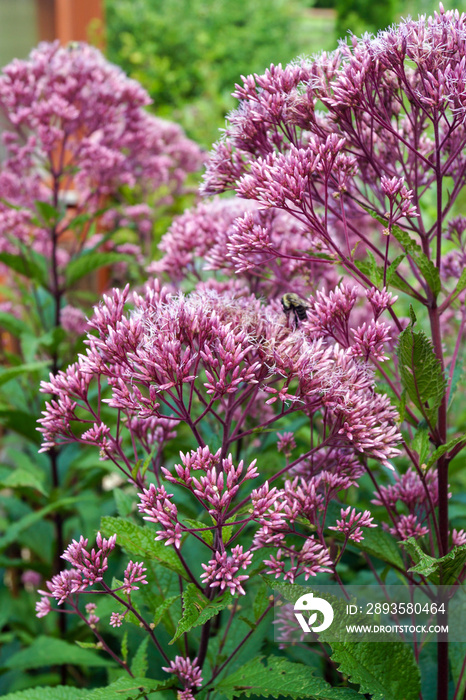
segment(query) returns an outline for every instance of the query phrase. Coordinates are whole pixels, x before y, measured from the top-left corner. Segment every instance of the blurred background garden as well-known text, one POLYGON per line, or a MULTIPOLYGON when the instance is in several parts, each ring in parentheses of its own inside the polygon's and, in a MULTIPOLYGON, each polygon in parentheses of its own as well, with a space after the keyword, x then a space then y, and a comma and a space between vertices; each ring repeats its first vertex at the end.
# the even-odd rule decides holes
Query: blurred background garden
MULTIPOLYGON (((25 58, 38 41, 56 38, 79 40, 86 39, 104 50, 109 60, 119 65, 146 88, 154 102, 152 108, 159 116, 179 122, 189 136, 207 149, 218 137, 218 129, 224 125, 224 115, 236 105, 230 93, 241 75, 256 72, 261 73, 272 63, 286 63, 296 57, 335 48, 338 38, 346 36, 349 30, 358 35, 384 28, 408 15, 431 14, 439 5, 433 0, 276 0, 148 0, 104 0, 76 3, 58 0, 0 0, 0 66, 15 58, 25 58)), ((447 1, 444 9, 456 7, 462 11, 464 3, 447 1)))

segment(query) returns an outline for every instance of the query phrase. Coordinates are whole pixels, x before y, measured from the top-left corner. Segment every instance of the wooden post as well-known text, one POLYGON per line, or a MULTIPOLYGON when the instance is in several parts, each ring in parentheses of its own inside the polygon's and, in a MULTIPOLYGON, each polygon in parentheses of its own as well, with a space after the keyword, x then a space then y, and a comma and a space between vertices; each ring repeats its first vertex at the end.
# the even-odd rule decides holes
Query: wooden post
POLYGON ((49 40, 58 39, 64 46, 71 41, 89 41, 89 25, 92 23, 103 28, 104 17, 103 8, 103 0, 36 0, 37 6, 38 27, 40 40, 49 40))

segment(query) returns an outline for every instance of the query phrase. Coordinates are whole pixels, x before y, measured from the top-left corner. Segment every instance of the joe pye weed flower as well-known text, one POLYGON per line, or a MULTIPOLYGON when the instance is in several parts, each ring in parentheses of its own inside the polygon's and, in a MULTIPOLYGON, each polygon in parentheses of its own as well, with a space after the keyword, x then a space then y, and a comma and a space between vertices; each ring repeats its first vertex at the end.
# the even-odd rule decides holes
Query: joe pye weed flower
MULTIPOLYGON (((139 291, 117 290, 105 296, 90 320, 85 351, 72 366, 51 376, 41 389, 52 396, 40 421, 44 451, 69 442, 95 446, 135 488, 141 519, 103 521, 105 537, 116 534, 131 557, 146 554, 160 566, 180 577, 163 594, 182 601, 173 638, 183 655, 171 653, 149 621, 154 615, 142 589, 140 603, 126 602, 114 614, 134 615, 148 632, 180 696, 190 697, 215 688, 229 696, 245 688, 266 696, 273 690, 291 697, 331 697, 331 688, 308 672, 306 684, 280 685, 285 672, 298 679, 303 657, 290 650, 286 661, 270 652, 266 663, 246 664, 243 655, 273 606, 268 596, 274 586, 294 603, 296 586, 317 576, 343 588, 353 579, 380 583, 396 574, 412 591, 429 583, 458 584, 465 578, 463 516, 458 497, 464 434, 460 369, 465 320, 464 229, 460 198, 466 181, 465 146, 466 15, 440 8, 431 18, 408 19, 376 36, 351 37, 334 51, 245 77, 234 92, 239 103, 208 163, 203 188, 205 196, 234 190, 236 197, 209 200, 176 219, 161 244, 162 258, 150 266, 151 272, 173 277, 166 287, 156 278, 139 291), (290 290, 306 301, 305 317, 295 320, 284 315, 279 298, 290 290), (135 532, 151 543, 134 545, 135 532)), ((347 685, 348 695, 421 698, 426 665, 422 640, 385 646, 347 640, 321 647, 334 686, 347 685)), ((462 694, 465 666, 449 653, 443 637, 437 642, 437 700, 462 694)), ((56 582, 60 606, 75 605, 88 589, 77 589, 80 572, 56 582)), ((103 578, 91 587, 116 595, 103 578)))

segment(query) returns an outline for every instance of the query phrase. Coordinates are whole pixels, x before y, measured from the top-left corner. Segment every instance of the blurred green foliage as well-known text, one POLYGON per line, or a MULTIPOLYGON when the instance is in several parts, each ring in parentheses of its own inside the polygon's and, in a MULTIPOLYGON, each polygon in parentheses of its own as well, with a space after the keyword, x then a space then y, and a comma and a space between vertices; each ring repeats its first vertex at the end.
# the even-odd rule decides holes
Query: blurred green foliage
POLYGON ((224 115, 236 105, 230 94, 241 76, 256 72, 262 73, 272 63, 286 63, 301 54, 308 54, 334 45, 332 18, 326 18, 312 17, 309 10, 310 0, 251 0, 243 3, 236 0, 106 0, 107 56, 143 85, 152 97, 157 115, 178 121, 185 129, 190 137, 207 147, 218 138, 218 128, 223 126, 224 115))
POLYGON ((335 29, 337 37, 343 37, 347 35, 348 31, 358 36, 367 31, 374 33, 389 26, 394 22, 396 13, 398 9, 398 0, 360 0, 336 0, 336 8, 337 16, 335 29))

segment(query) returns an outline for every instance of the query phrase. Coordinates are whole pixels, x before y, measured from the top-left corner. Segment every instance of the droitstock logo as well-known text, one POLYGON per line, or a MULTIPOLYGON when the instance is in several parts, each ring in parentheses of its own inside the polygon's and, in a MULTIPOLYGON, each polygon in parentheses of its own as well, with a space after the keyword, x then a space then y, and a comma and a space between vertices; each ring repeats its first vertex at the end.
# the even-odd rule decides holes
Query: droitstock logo
POLYGON ((300 626, 305 633, 313 632, 317 633, 328 629, 332 623, 334 617, 334 613, 331 604, 323 599, 318 597, 314 597, 314 593, 308 593, 301 596, 296 602, 294 606, 294 614, 300 626), (323 617, 323 621, 315 627, 318 617, 317 613, 321 613, 323 617), (308 616, 307 622, 304 613, 308 616))

